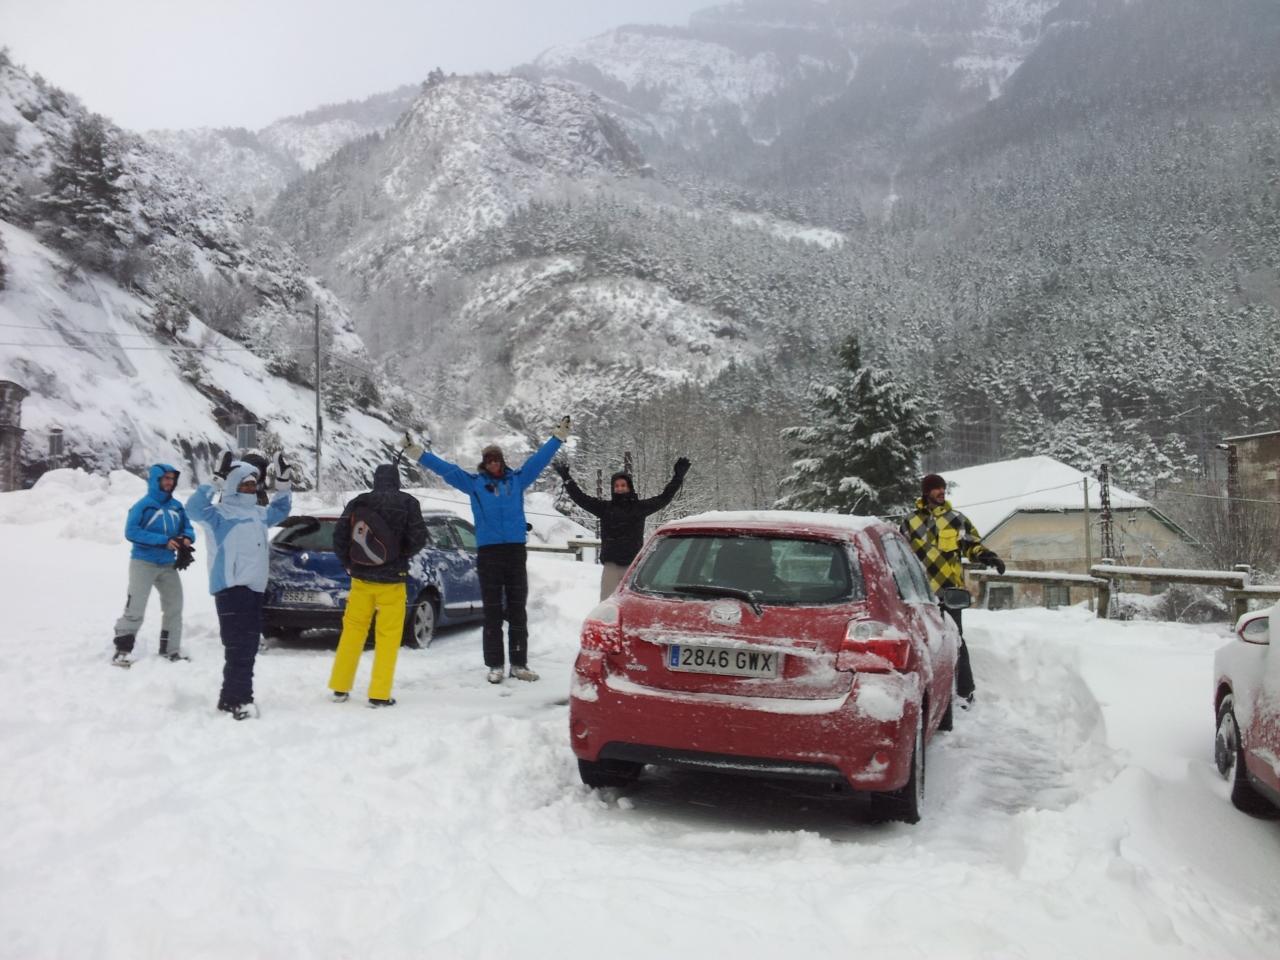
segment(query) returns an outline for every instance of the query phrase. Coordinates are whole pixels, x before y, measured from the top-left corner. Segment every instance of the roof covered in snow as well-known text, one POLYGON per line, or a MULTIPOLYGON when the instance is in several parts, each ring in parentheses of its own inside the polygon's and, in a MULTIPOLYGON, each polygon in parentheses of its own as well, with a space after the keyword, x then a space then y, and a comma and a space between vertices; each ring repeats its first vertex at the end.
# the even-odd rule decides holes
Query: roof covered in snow
MULTIPOLYGON (((955 508, 968 516, 981 534, 988 535, 1017 512, 1084 510, 1084 481, 1088 479, 1089 510, 1100 510, 1100 485, 1097 479, 1051 457, 1034 456, 964 468, 940 473, 947 482, 948 498, 955 508)), ((1109 490, 1112 510, 1137 509, 1152 509, 1150 502, 1114 486, 1109 490)))

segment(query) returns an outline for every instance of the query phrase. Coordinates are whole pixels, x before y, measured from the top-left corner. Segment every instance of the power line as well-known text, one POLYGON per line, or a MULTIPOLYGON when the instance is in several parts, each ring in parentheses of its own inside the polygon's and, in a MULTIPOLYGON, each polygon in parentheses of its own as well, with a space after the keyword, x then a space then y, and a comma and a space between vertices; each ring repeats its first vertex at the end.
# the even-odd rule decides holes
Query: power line
POLYGON ((1223 501, 1231 501, 1239 503, 1250 503, 1280 506, 1280 500, 1271 500, 1201 494, 1170 490, 1162 490, 1160 496, 1169 495, 1223 501))

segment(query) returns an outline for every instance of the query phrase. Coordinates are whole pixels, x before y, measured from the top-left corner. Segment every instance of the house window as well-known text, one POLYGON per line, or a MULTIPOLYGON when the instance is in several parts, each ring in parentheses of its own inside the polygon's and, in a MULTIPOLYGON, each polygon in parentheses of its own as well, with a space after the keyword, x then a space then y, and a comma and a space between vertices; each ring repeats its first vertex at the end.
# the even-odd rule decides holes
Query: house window
POLYGON ((994 610, 1012 609, 1014 604, 1014 588, 1010 585, 989 585, 987 589, 987 609, 994 610))
POLYGON ((1044 606, 1051 609, 1070 605, 1070 587, 1066 584, 1045 584, 1043 588, 1044 594, 1044 606))
POLYGON ((241 451, 257 446, 257 424, 240 424, 236 426, 237 446, 241 451))

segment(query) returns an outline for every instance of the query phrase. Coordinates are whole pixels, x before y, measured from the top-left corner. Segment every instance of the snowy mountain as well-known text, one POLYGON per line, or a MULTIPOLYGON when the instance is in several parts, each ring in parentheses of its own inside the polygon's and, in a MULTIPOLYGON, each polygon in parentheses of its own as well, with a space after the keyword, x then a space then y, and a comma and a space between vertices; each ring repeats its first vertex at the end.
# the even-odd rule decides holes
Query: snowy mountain
POLYGON ((237 206, 250 207, 257 211, 265 211, 283 188, 302 171, 302 167, 289 155, 268 145, 258 134, 242 129, 198 129, 148 131, 147 139, 181 159, 193 175, 204 182, 211 190, 237 206))
POLYGON ((147 132, 147 138, 180 158, 192 174, 237 206, 251 206, 261 214, 290 181, 314 167, 350 142, 390 128, 419 91, 419 85, 409 85, 362 100, 320 107, 301 115, 283 118, 255 132, 240 128, 163 130, 147 132))
POLYGON ((428 88, 387 136, 355 142, 284 192, 272 212, 270 223, 293 242, 325 279, 352 301, 375 351, 391 349, 449 406, 454 395, 486 396, 490 415, 509 405, 528 414, 544 415, 600 391, 643 396, 652 385, 710 378, 730 361, 747 359, 760 348, 730 336, 724 315, 675 296, 665 285, 627 271, 593 271, 585 251, 546 248, 517 227, 528 208, 614 201, 649 210, 682 200, 651 182, 644 154, 597 100, 561 83, 538 83, 511 76, 443 79, 428 88))
POLYGON ((957 100, 956 92, 976 90, 981 96, 966 98, 971 106, 995 96, 1039 38, 1046 15, 1057 5, 1055 0, 989 0, 985 2, 894 0, 848 0, 828 3, 811 0, 746 0, 701 11, 684 28, 625 26, 583 42, 555 47, 538 57, 524 72, 538 77, 561 77, 578 82, 608 99, 641 137, 649 136, 692 149, 723 139, 767 144, 825 104, 842 97, 865 78, 882 85, 886 58, 921 57, 913 69, 932 75, 935 101, 957 100))
MULTIPOLYGON (((334 455, 325 469, 338 476, 355 476, 379 456, 379 443, 395 436, 381 403, 396 403, 395 392, 380 391, 378 375, 364 372, 368 358, 344 306, 305 270, 289 248, 188 175, 170 154, 87 113, 76 100, 4 59, 0 67, 0 234, 5 283, 1 293, 0 376, 25 386, 23 461, 36 473, 44 464, 48 431, 56 425, 65 431, 65 462, 98 470, 141 466, 161 458, 203 470, 215 448, 232 447, 235 424, 257 422, 268 431, 261 442, 301 453, 314 449, 311 348, 315 310, 319 309, 326 360, 328 435, 334 455)), ((401 394, 396 412, 408 416, 408 400, 401 394)), ((304 455, 303 473, 315 472, 304 455)))

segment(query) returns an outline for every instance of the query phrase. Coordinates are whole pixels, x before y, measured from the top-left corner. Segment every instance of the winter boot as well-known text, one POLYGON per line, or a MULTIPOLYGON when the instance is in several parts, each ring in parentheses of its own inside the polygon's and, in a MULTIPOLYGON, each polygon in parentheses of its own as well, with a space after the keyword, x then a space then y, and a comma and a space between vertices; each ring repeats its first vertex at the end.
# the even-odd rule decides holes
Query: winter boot
POLYGON ((532 682, 540 679, 539 674, 524 665, 513 665, 510 670, 510 676, 519 680, 532 682))
POLYGON ((504 677, 503 671, 501 667, 493 667, 488 670, 487 677, 487 681, 491 684, 502 684, 504 677))
POLYGON ((394 706, 397 701, 393 698, 382 699, 370 698, 368 702, 369 707, 374 708, 382 708, 394 706))
POLYGON ((168 653, 162 652, 158 655, 163 659, 170 662, 176 662, 183 661, 188 662, 192 659, 187 655, 180 652, 168 653))
POLYGON ((247 703, 239 704, 234 704, 220 701, 217 706, 217 710, 231 714, 235 720, 241 720, 261 716, 255 704, 251 701, 247 703))
POLYGON ((134 662, 129 652, 122 649, 117 649, 112 657, 111 664, 118 667, 127 668, 131 667, 134 662))
POLYGON ((338 703, 346 702, 349 698, 349 692, 332 691, 332 701, 338 703))

